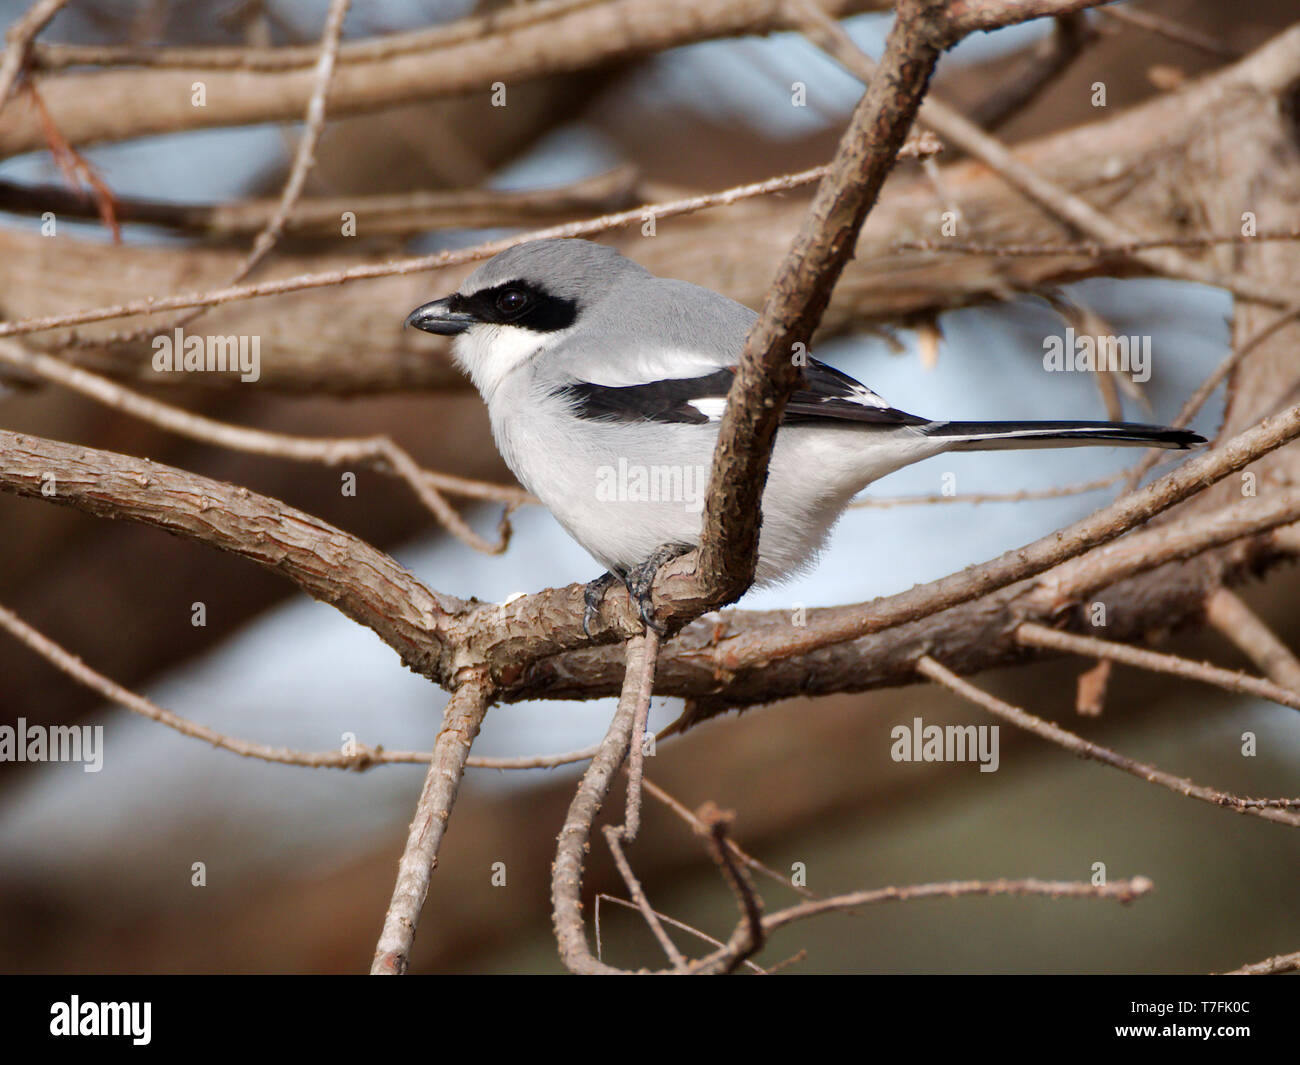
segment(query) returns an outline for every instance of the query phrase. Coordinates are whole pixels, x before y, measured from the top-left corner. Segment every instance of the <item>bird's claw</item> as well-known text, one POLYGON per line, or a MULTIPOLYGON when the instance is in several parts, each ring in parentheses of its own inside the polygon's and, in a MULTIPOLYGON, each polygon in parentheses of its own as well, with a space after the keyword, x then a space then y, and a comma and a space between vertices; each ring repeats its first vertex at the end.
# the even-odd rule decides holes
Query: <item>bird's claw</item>
POLYGON ((657 573, 662 566, 693 549, 693 545, 681 544, 665 544, 656 549, 648 559, 624 573, 607 572, 585 585, 582 629, 588 639, 593 639, 590 625, 598 617, 605 593, 610 585, 621 579, 636 606, 644 624, 662 636, 666 634, 666 627, 656 619, 652 597, 652 590, 657 573))
POLYGON ((584 591, 584 611, 582 623, 583 632, 589 639, 593 638, 590 628, 591 623, 597 618, 606 590, 619 579, 613 572, 606 572, 586 585, 584 591))
POLYGON ((644 624, 662 636, 666 634, 666 627, 656 620, 652 596, 652 590, 659 568, 693 549, 693 545, 681 544, 665 544, 656 549, 647 560, 630 570, 624 579, 630 596, 637 605, 644 624))

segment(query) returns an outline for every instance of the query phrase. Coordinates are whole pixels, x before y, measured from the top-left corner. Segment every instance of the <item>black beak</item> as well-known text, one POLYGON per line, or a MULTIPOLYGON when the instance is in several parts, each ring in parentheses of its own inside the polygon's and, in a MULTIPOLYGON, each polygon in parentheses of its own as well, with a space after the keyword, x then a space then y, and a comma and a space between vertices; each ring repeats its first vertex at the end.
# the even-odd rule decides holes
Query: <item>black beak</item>
POLYGON ((449 298, 443 298, 420 306, 409 314, 403 326, 413 326, 423 331, 440 335, 456 335, 462 333, 476 323, 477 319, 469 313, 451 310, 449 306, 449 298))

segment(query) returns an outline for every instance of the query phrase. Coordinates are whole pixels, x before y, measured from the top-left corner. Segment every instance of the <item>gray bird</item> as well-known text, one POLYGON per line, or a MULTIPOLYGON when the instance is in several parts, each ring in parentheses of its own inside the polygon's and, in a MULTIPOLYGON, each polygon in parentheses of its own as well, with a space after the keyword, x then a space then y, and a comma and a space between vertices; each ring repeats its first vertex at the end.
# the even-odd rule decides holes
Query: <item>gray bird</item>
MULTIPOLYGON (((708 476, 724 403, 756 312, 724 296, 687 282, 657 277, 611 248, 578 239, 551 239, 519 244, 495 256, 469 276, 456 293, 414 309, 405 322, 429 333, 454 336, 453 353, 487 404, 496 445, 515 476, 608 572, 588 586, 586 627, 610 582, 624 580, 648 624, 655 624, 648 593, 658 566, 698 545, 708 476)), ((1188 430, 1141 424, 1078 421, 978 422, 934 421, 899 411, 850 376, 805 355, 802 387, 789 399, 776 440, 764 497, 755 586, 781 581, 810 566, 851 498, 868 484, 904 466, 949 451, 1107 445, 1189 448, 1205 441, 1188 430)))

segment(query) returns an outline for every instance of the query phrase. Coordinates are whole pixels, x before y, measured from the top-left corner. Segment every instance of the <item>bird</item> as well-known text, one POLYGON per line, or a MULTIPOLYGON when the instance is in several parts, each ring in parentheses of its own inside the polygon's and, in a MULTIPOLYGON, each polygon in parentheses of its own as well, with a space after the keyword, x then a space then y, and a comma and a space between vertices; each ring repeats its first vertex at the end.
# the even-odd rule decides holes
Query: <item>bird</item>
MULTIPOLYGON (((721 294, 689 282, 657 276, 610 246, 572 237, 521 242, 495 255, 469 275, 455 292, 413 309, 404 324, 453 339, 453 357, 486 403, 495 444, 512 473, 607 572, 586 586, 583 628, 588 632, 605 592, 616 580, 625 583, 646 623, 661 632, 649 594, 658 567, 698 546, 709 471, 728 392, 757 312, 721 294)), ((787 402, 775 441, 763 496, 754 588, 782 582, 810 568, 851 499, 866 486, 895 470, 945 452, 1103 445, 1188 449, 1206 441, 1189 429, 1100 421, 943 421, 919 417, 895 408, 862 383, 805 353, 801 357, 802 382, 787 402)))

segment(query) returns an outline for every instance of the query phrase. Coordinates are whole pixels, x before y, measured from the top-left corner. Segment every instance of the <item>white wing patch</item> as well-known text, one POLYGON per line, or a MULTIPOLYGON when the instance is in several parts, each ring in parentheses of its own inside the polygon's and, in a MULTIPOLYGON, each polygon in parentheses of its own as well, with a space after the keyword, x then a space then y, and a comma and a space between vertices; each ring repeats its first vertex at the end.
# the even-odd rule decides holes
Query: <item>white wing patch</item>
POLYGON ((598 360, 588 357, 578 359, 566 367, 576 378, 590 383, 607 387, 625 387, 643 385, 663 380, 690 379, 705 376, 731 365, 730 359, 682 349, 644 349, 633 353, 620 353, 616 359, 605 356, 598 360))
POLYGON ((864 385, 858 384, 850 388, 850 397, 846 397, 858 402, 881 409, 890 409, 890 404, 864 385))
POLYGON ((704 397, 689 401, 688 405, 701 413, 711 421, 720 421, 724 413, 727 401, 725 397, 704 397))

